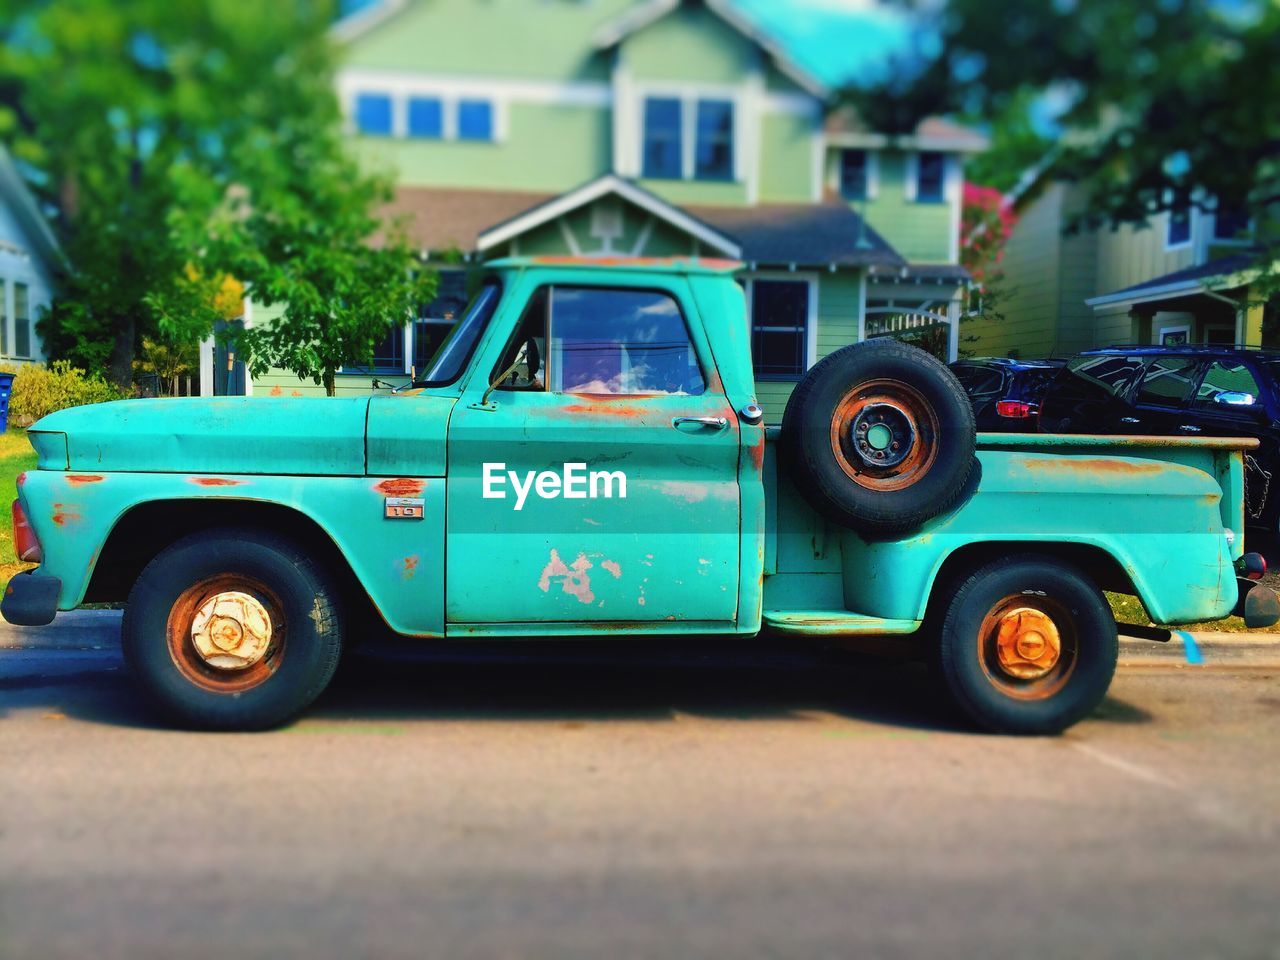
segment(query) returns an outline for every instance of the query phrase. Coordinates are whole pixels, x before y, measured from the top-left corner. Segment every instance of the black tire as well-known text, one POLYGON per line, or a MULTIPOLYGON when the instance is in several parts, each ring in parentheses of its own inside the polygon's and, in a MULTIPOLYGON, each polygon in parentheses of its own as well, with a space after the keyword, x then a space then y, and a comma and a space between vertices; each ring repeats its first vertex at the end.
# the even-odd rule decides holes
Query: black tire
POLYGON ((816 364, 798 384, 785 408, 781 438, 782 461, 800 492, 814 508, 834 523, 871 535, 893 535, 913 530, 952 507, 960 499, 975 463, 976 433, 972 406, 959 382, 945 365, 926 352, 890 338, 878 338, 842 348, 816 364), (878 449, 867 442, 878 435, 884 439, 878 449))
POLYGON ((999 733, 1043 735, 1059 733, 1090 714, 1104 698, 1116 669, 1118 642, 1115 620, 1100 590, 1076 568, 1052 558, 1022 554, 992 562, 954 586, 939 627, 939 666, 949 691, 961 709, 980 726, 999 733), (1044 629, 1043 616, 1050 619, 1058 639, 1058 656, 1048 653, 1053 644, 1036 642, 1052 631, 1044 629), (1037 649, 1046 651, 1041 657, 1027 659, 1037 649), (1001 624, 1005 645, 1001 653, 1001 624))
POLYGON ((131 591, 121 627, 124 658, 149 694, 176 720, 192 727, 223 730, 254 730, 274 727, 290 719, 315 700, 331 680, 342 650, 342 628, 336 592, 327 573, 288 539, 249 529, 217 529, 187 536, 161 552, 146 566, 131 591), (220 637, 237 636, 267 638, 237 664, 256 656, 251 665, 227 669, 212 665, 193 639, 200 612, 206 611, 207 638, 222 624, 220 637), (228 609, 248 611, 244 617, 222 616, 228 609), (229 599, 232 608, 220 608, 214 597, 229 599), (262 629, 261 614, 271 629, 262 629))

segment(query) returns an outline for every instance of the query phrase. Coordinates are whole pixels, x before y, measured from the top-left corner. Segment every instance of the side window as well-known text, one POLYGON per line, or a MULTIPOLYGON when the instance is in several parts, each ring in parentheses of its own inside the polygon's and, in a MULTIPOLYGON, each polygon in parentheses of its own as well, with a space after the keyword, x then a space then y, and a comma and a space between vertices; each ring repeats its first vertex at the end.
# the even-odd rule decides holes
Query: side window
POLYGON ((553 391, 604 394, 668 394, 699 395, 705 391, 705 384, 681 309, 671 295, 656 291, 576 287, 553 287, 549 300, 550 328, 549 372, 553 391))
POLYGON ((1213 409, 1218 412, 1247 411, 1259 409, 1261 404, 1261 390, 1256 379, 1244 363, 1226 360, 1215 360, 1210 365, 1196 393, 1196 406, 1213 409))
POLYGON ((498 387, 503 390, 542 391, 546 390, 546 372, 543 359, 547 354, 548 306, 551 288, 543 287, 536 290, 526 307, 517 325, 515 334, 501 357, 493 376, 509 370, 498 387))
POLYGON ((1151 361, 1143 374, 1135 402, 1144 405, 1169 407, 1182 405, 1188 398, 1193 387, 1199 362, 1195 357, 1159 357, 1151 361))
POLYGON ((1072 392, 1087 396, 1100 394, 1108 398, 1125 394, 1142 364, 1141 358, 1110 355, 1079 356, 1070 361, 1067 368, 1067 375, 1062 382, 1071 384, 1072 392))
POLYGON ((958 365, 952 368, 957 378, 970 396, 988 396, 998 394, 1002 391, 1004 379, 1000 371, 977 366, 958 365))

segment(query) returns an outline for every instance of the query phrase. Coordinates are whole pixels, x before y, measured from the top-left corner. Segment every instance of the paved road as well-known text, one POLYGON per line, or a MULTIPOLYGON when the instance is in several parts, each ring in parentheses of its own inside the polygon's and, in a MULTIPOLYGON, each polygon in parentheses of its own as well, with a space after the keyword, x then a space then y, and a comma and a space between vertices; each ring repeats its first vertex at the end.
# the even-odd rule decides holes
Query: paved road
POLYGON ((24 639, 10 630, 0 640, 0 733, 0 955, 7 957, 451 957, 1223 957, 1280 958, 1280 670, 1236 665, 1208 670, 1156 663, 1125 668, 1099 714, 1060 739, 1006 739, 973 734, 938 704, 918 669, 857 663, 811 665, 756 649, 680 661, 575 657, 550 664, 351 662, 319 707, 289 729, 262 735, 205 735, 165 730, 137 699, 110 640, 110 617, 24 639))

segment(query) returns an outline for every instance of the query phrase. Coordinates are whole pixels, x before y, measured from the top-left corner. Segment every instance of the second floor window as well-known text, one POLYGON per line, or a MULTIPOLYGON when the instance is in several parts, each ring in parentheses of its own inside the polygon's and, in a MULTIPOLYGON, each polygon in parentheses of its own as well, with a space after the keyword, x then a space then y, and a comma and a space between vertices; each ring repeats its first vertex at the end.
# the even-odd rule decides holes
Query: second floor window
POLYGON ((945 185, 946 157, 943 153, 926 151, 917 155, 916 200, 920 202, 942 202, 945 197, 945 185))
POLYGON ((1166 247, 1172 248, 1182 246, 1190 243, 1192 234, 1192 212, 1189 206, 1169 210, 1166 237, 1166 247))
POLYGON ((356 126, 360 133, 378 136, 389 136, 392 132, 392 102, 388 94, 362 93, 355 97, 355 118, 356 126))
POLYGON ((1215 212, 1213 236, 1215 240, 1223 240, 1228 241, 1240 239, 1250 233, 1251 221, 1248 210, 1242 207, 1230 207, 1219 205, 1215 212))
POLYGON ((865 150, 845 149, 840 153, 839 186, 841 197, 850 200, 866 200, 869 194, 868 185, 868 156, 865 150))
POLYGON ((465 140, 490 141, 494 139, 493 124, 493 104, 487 100, 463 99, 458 102, 458 139, 465 140))
POLYGON ((418 138, 438 139, 443 136, 443 102, 437 97, 410 97, 408 101, 407 118, 408 136, 418 138))
POLYGON ((647 98, 644 107, 644 137, 642 175, 649 178, 678 179, 682 174, 682 119, 681 100, 673 98, 647 98))
POLYGON ((719 180, 733 180, 733 105, 731 101, 702 100, 697 103, 697 132, 694 175, 696 179, 719 180))

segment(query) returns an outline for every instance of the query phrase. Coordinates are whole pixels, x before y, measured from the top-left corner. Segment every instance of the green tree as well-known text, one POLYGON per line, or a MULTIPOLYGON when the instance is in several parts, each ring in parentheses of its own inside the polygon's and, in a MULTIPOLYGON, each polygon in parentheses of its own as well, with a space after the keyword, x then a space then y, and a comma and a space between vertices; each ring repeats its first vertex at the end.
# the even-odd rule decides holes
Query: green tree
POLYGON ((325 0, 263 4, 229 0, 0 0, 0 133, 18 157, 43 174, 39 192, 57 209, 56 227, 73 268, 60 301, 40 327, 55 355, 69 356, 127 386, 142 336, 189 342, 209 334, 218 311, 191 308, 191 276, 235 275, 265 302, 286 304, 286 321, 275 340, 254 334, 262 353, 306 376, 330 368, 328 335, 337 337, 343 359, 369 349, 391 318, 404 318, 411 294, 428 282, 409 276, 414 257, 393 230, 378 248, 353 249, 376 232, 370 205, 386 195, 386 183, 365 176, 343 156, 333 84, 334 53, 328 34, 334 6, 325 0), (292 322, 309 311, 332 321, 307 327, 292 322))
POLYGON ((1083 183, 1089 201, 1073 223, 1076 227, 1144 223, 1154 212, 1214 203, 1259 214, 1280 199, 1280 71, 1280 5, 1271 0, 1163 0, 950 0, 945 6, 908 0, 923 22, 921 68, 905 62, 880 85, 848 89, 846 95, 873 127, 907 133, 926 114, 943 113, 997 118, 1032 105, 1054 112, 1062 135, 1044 160, 1044 175, 1083 183))

